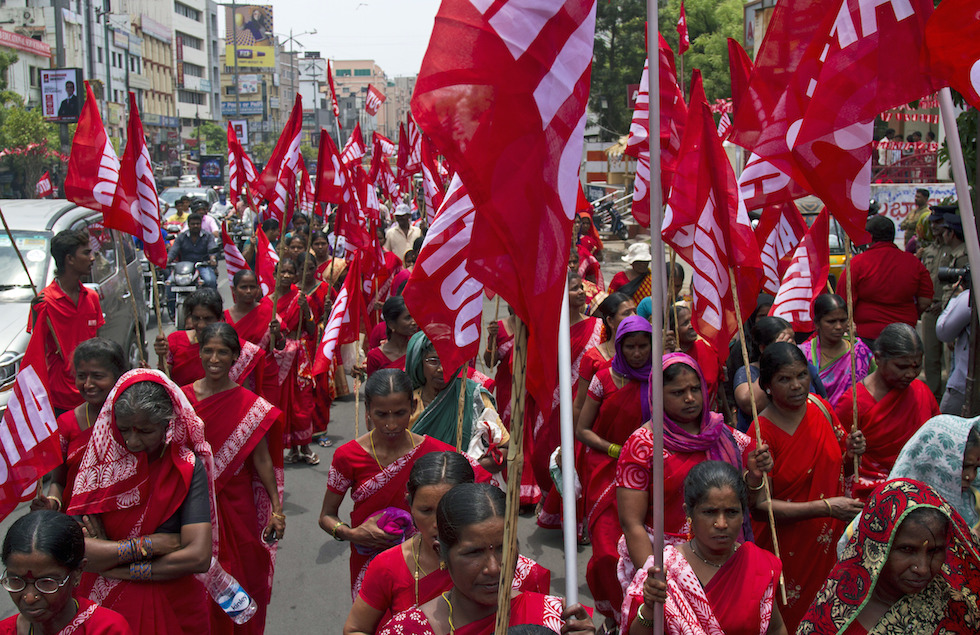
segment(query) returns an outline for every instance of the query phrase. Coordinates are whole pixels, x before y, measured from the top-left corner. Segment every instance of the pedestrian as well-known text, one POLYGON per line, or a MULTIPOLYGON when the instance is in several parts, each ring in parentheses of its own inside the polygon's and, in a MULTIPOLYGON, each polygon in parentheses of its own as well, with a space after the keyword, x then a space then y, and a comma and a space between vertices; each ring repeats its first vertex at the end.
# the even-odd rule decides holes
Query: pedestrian
POLYGON ((899 228, 904 231, 904 245, 908 246, 913 237, 917 237, 917 244, 920 248, 932 241, 928 218, 931 209, 928 204, 930 193, 928 189, 920 188, 915 190, 914 201, 915 208, 901 222, 899 228), (920 235, 919 227, 923 227, 920 235))
POLYGON ((929 272, 933 287, 932 301, 921 317, 921 329, 924 355, 923 366, 926 383, 939 401, 943 396, 943 369, 945 365, 945 346, 937 337, 937 320, 944 307, 942 300, 943 285, 938 276, 938 270, 949 247, 945 243, 943 236, 945 230, 944 214, 955 210, 955 206, 932 206, 929 218, 932 234, 935 238, 917 251, 917 256, 929 272))
POLYGON ((969 281, 958 284, 954 289, 954 293, 936 323, 936 335, 940 342, 953 345, 952 369, 947 380, 945 390, 940 405, 941 413, 962 416, 966 396, 967 378, 967 370, 969 363, 971 320, 971 290, 962 288, 969 281))
POLYGON ((215 269, 217 265, 215 255, 218 248, 215 238, 212 234, 202 231, 202 214, 193 212, 188 218, 187 223, 188 231, 177 236, 169 250, 167 260, 168 265, 182 261, 195 263, 203 285, 207 287, 217 288, 217 281, 215 269))
POLYGON ((620 291, 633 298, 634 304, 638 304, 644 298, 651 295, 651 282, 650 263, 652 259, 650 245, 643 242, 630 245, 626 255, 622 257, 622 261, 628 265, 628 269, 618 272, 609 283, 608 292, 620 291))
POLYGON ((399 204, 394 211, 395 222, 384 234, 383 248, 393 253, 399 260, 403 260, 406 252, 414 247, 415 241, 423 235, 420 228, 411 224, 411 211, 407 204, 399 204))
MULTIPOLYGON (((825 293, 818 296, 813 303, 813 319, 817 328, 812 337, 800 346, 810 365, 816 367, 819 373, 819 377, 827 392, 827 400, 835 407, 841 397, 851 386, 852 380, 850 352, 851 346, 849 339, 845 337, 848 321, 847 306, 845 301, 840 295, 825 293)), ((876 369, 872 351, 860 338, 855 338, 855 366, 854 381, 859 382, 876 369)))
POLYGON ((389 368, 406 369, 406 357, 409 341, 419 330, 418 326, 407 307, 403 297, 396 295, 387 299, 382 308, 382 314, 386 330, 386 336, 384 342, 368 351, 365 369, 368 377, 380 369, 389 368))

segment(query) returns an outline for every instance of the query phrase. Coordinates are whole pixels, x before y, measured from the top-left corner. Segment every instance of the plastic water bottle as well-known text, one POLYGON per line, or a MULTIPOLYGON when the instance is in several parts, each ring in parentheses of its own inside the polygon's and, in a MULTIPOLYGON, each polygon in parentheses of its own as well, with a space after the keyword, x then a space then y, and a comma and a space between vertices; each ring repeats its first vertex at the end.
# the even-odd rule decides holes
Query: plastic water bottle
POLYGON ((233 576, 225 571, 216 560, 212 559, 212 564, 203 581, 209 593, 214 600, 236 624, 243 624, 249 621, 257 611, 256 603, 233 576))

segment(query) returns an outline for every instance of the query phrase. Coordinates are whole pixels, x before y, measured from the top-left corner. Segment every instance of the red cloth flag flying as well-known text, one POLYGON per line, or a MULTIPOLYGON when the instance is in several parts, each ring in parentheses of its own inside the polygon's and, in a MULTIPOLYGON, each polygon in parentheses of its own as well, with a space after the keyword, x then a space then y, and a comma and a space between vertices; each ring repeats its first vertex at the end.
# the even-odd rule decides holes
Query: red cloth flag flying
POLYGON ((292 202, 295 196, 295 188, 299 180, 300 145, 302 140, 302 98, 297 94, 294 107, 266 167, 257 180, 256 186, 257 194, 269 202, 264 218, 275 218, 283 228, 287 227, 292 217, 292 202))
POLYGON ((303 159, 300 154, 298 164, 300 175, 300 184, 298 206, 300 210, 307 218, 311 218, 315 210, 314 189, 303 159))
POLYGON ((557 381, 557 329, 565 284, 585 121, 595 26, 595 0, 540 0, 532 4, 518 0, 472 3, 466 0, 443 0, 412 99, 412 114, 425 133, 447 158, 468 190, 476 211, 467 271, 507 301, 527 324, 530 332, 528 386, 539 404, 550 404, 557 381))
POLYGON ((944 0, 938 6, 926 26, 926 41, 930 58, 932 73, 946 80, 975 108, 980 109, 980 5, 974 0, 944 0))
POLYGON ((443 202, 427 234, 415 266, 403 293, 406 304, 416 321, 432 342, 443 363, 444 376, 448 379, 462 366, 479 353, 484 284, 467 272, 469 248, 476 212, 458 175, 453 177, 443 202))
POLYGON ((829 209, 824 208, 794 252, 770 311, 770 315, 780 317, 790 322, 796 331, 803 332, 811 331, 815 328, 812 307, 814 299, 825 290, 829 274, 829 209))
MULTIPOLYGON (((751 153, 738 181, 740 199, 748 210, 752 210, 791 202, 796 199, 807 195, 808 192, 773 163, 755 154, 751 153)), ((729 137, 733 133, 733 129, 729 131, 729 137)), ((783 156, 788 157, 788 150, 783 156)))
POLYGON ((104 225, 132 235, 142 240, 146 258, 160 268, 166 266, 167 250, 161 231, 159 204, 153 171, 134 93, 129 92, 130 108, 126 147, 121 162, 118 184, 111 209, 104 214, 104 225))
POLYGON ((229 285, 233 287, 234 276, 238 271, 245 270, 251 270, 238 247, 230 237, 227 232, 224 224, 222 224, 221 231, 222 242, 227 272, 229 279, 229 285))
POLYGON ((725 140, 729 134, 732 122, 731 123, 731 118, 728 112, 723 112, 720 117, 717 130, 719 138, 725 140))
POLYGON ((762 267, 757 243, 745 208, 739 204, 733 170, 720 140, 704 93, 700 72, 696 70, 693 75, 690 104, 680 156, 663 225, 663 237, 694 270, 692 282, 696 331, 718 351, 725 350, 743 318, 736 314, 731 288, 730 270, 735 269, 740 303, 748 315, 756 303, 762 267))
POLYGON ((359 284, 361 280, 360 263, 361 258, 359 254, 353 258, 343 285, 333 305, 314 359, 312 372, 314 376, 322 374, 330 368, 336 351, 339 345, 357 341, 362 318, 366 313, 363 296, 359 284))
POLYGON ((379 187, 382 193, 390 202, 395 203, 399 201, 399 188, 391 169, 389 161, 380 150, 380 143, 376 142, 374 161, 372 164, 372 183, 379 187))
POLYGON ((790 202, 767 208, 762 213, 755 234, 759 247, 763 271, 762 290, 773 295, 777 293, 782 279, 793 253, 808 229, 805 221, 794 203, 790 202))
POLYGON ((376 115, 381 106, 386 101, 386 95, 374 86, 369 84, 367 91, 367 97, 365 103, 365 110, 368 115, 372 116, 376 115))
POLYGON ((389 158, 395 156, 396 148, 394 143, 386 137, 375 131, 373 134, 373 141, 376 147, 380 147, 381 151, 386 158, 389 158))
POLYGON ((111 208, 119 172, 120 164, 110 140, 105 131, 94 94, 86 80, 85 85, 87 93, 73 139, 64 186, 65 195, 68 200, 78 205, 105 213, 111 208))
MULTIPOLYGON (((227 131, 229 178, 229 200, 234 207, 243 196, 247 185, 249 193, 253 195, 254 185, 257 178, 257 172, 253 162, 244 150, 230 121, 227 131)), ((256 202, 253 197, 252 203, 256 202)))
POLYGON ((357 123, 354 128, 340 155, 341 161, 344 166, 349 168, 355 165, 360 165, 361 159, 366 152, 366 148, 363 139, 359 123, 357 123))
POLYGON ((338 129, 342 129, 342 125, 340 119, 340 111, 335 87, 333 74, 330 59, 327 62, 327 75, 329 87, 331 95, 331 100, 332 110, 336 120, 338 129))
POLYGON ((351 188, 347 172, 341 162, 339 153, 333 140, 325 129, 321 129, 317 168, 317 175, 314 198, 317 202, 338 204, 349 203, 352 199, 351 188))
MULTIPOLYGON (((662 35, 659 39, 658 52, 659 56, 661 172, 662 200, 667 200, 680 148, 684 122, 687 116, 687 107, 676 78, 673 54, 662 35)), ((648 131, 649 91, 648 64, 645 65, 631 125, 625 153, 638 159, 632 212, 635 219, 645 227, 649 226, 650 206, 648 189, 650 176, 648 131)))
POLYGON ((22 366, 16 376, 7 406, 2 418, 0 437, 0 520, 4 519, 21 503, 33 498, 41 478, 63 462, 56 418, 44 386, 48 375, 41 365, 29 364, 22 366), (42 368, 39 374, 35 367, 42 368))
POLYGON ((269 295, 275 288, 275 270, 280 258, 266 236, 264 231, 256 231, 257 245, 255 261, 255 271, 263 296, 269 295))
POLYGON ((732 97, 733 113, 737 113, 740 107, 745 101, 753 68, 752 63, 744 49, 738 41, 728 37, 729 65, 732 97))
POLYGON ((431 144, 427 139, 422 139, 422 168, 424 196, 427 223, 431 226, 442 203, 445 196, 443 185, 434 154, 434 150, 431 144))
POLYGON ((690 40, 684 3, 683 0, 680 4, 680 10, 679 17, 676 28, 679 38, 678 50, 680 55, 685 54, 690 48, 690 40))
POLYGON ((418 173, 421 169, 422 155, 422 138, 418 127, 410 112, 406 124, 406 132, 409 150, 405 169, 410 174, 418 173))
POLYGON ((37 182, 36 187, 36 191, 39 198, 44 198, 52 195, 53 189, 48 171, 46 171, 37 182))

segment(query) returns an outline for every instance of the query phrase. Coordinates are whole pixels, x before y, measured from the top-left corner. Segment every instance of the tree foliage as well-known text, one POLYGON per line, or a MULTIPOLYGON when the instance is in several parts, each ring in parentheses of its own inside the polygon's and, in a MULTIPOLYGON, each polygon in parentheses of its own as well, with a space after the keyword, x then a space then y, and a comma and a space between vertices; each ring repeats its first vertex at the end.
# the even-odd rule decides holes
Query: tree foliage
POLYGON ((198 139, 198 129, 204 142, 206 154, 226 154, 227 150, 227 130, 215 122, 209 121, 202 121, 200 125, 195 127, 190 134, 191 138, 198 139))
POLYGON ((251 145, 251 156, 252 160, 258 163, 265 163, 271 155, 273 148, 268 142, 258 142, 251 145))

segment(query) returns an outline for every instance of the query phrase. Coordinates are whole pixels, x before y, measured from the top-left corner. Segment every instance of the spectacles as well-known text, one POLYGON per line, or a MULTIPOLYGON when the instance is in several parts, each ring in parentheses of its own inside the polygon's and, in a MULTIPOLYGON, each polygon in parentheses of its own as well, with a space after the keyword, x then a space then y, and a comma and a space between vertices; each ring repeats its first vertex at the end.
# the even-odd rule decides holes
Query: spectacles
MULTIPOLYGON (((69 572, 64 579, 59 582, 56 578, 50 577, 43 577, 33 579, 32 583, 37 591, 44 594, 51 594, 55 593, 68 582, 72 572, 69 572)), ((0 584, 6 591, 14 593, 24 591, 29 584, 28 580, 18 576, 9 575, 5 570, 3 576, 0 580, 0 584)))
POLYGON ((436 367, 441 366, 441 361, 439 357, 428 357, 423 359, 423 363, 429 366, 436 367))

